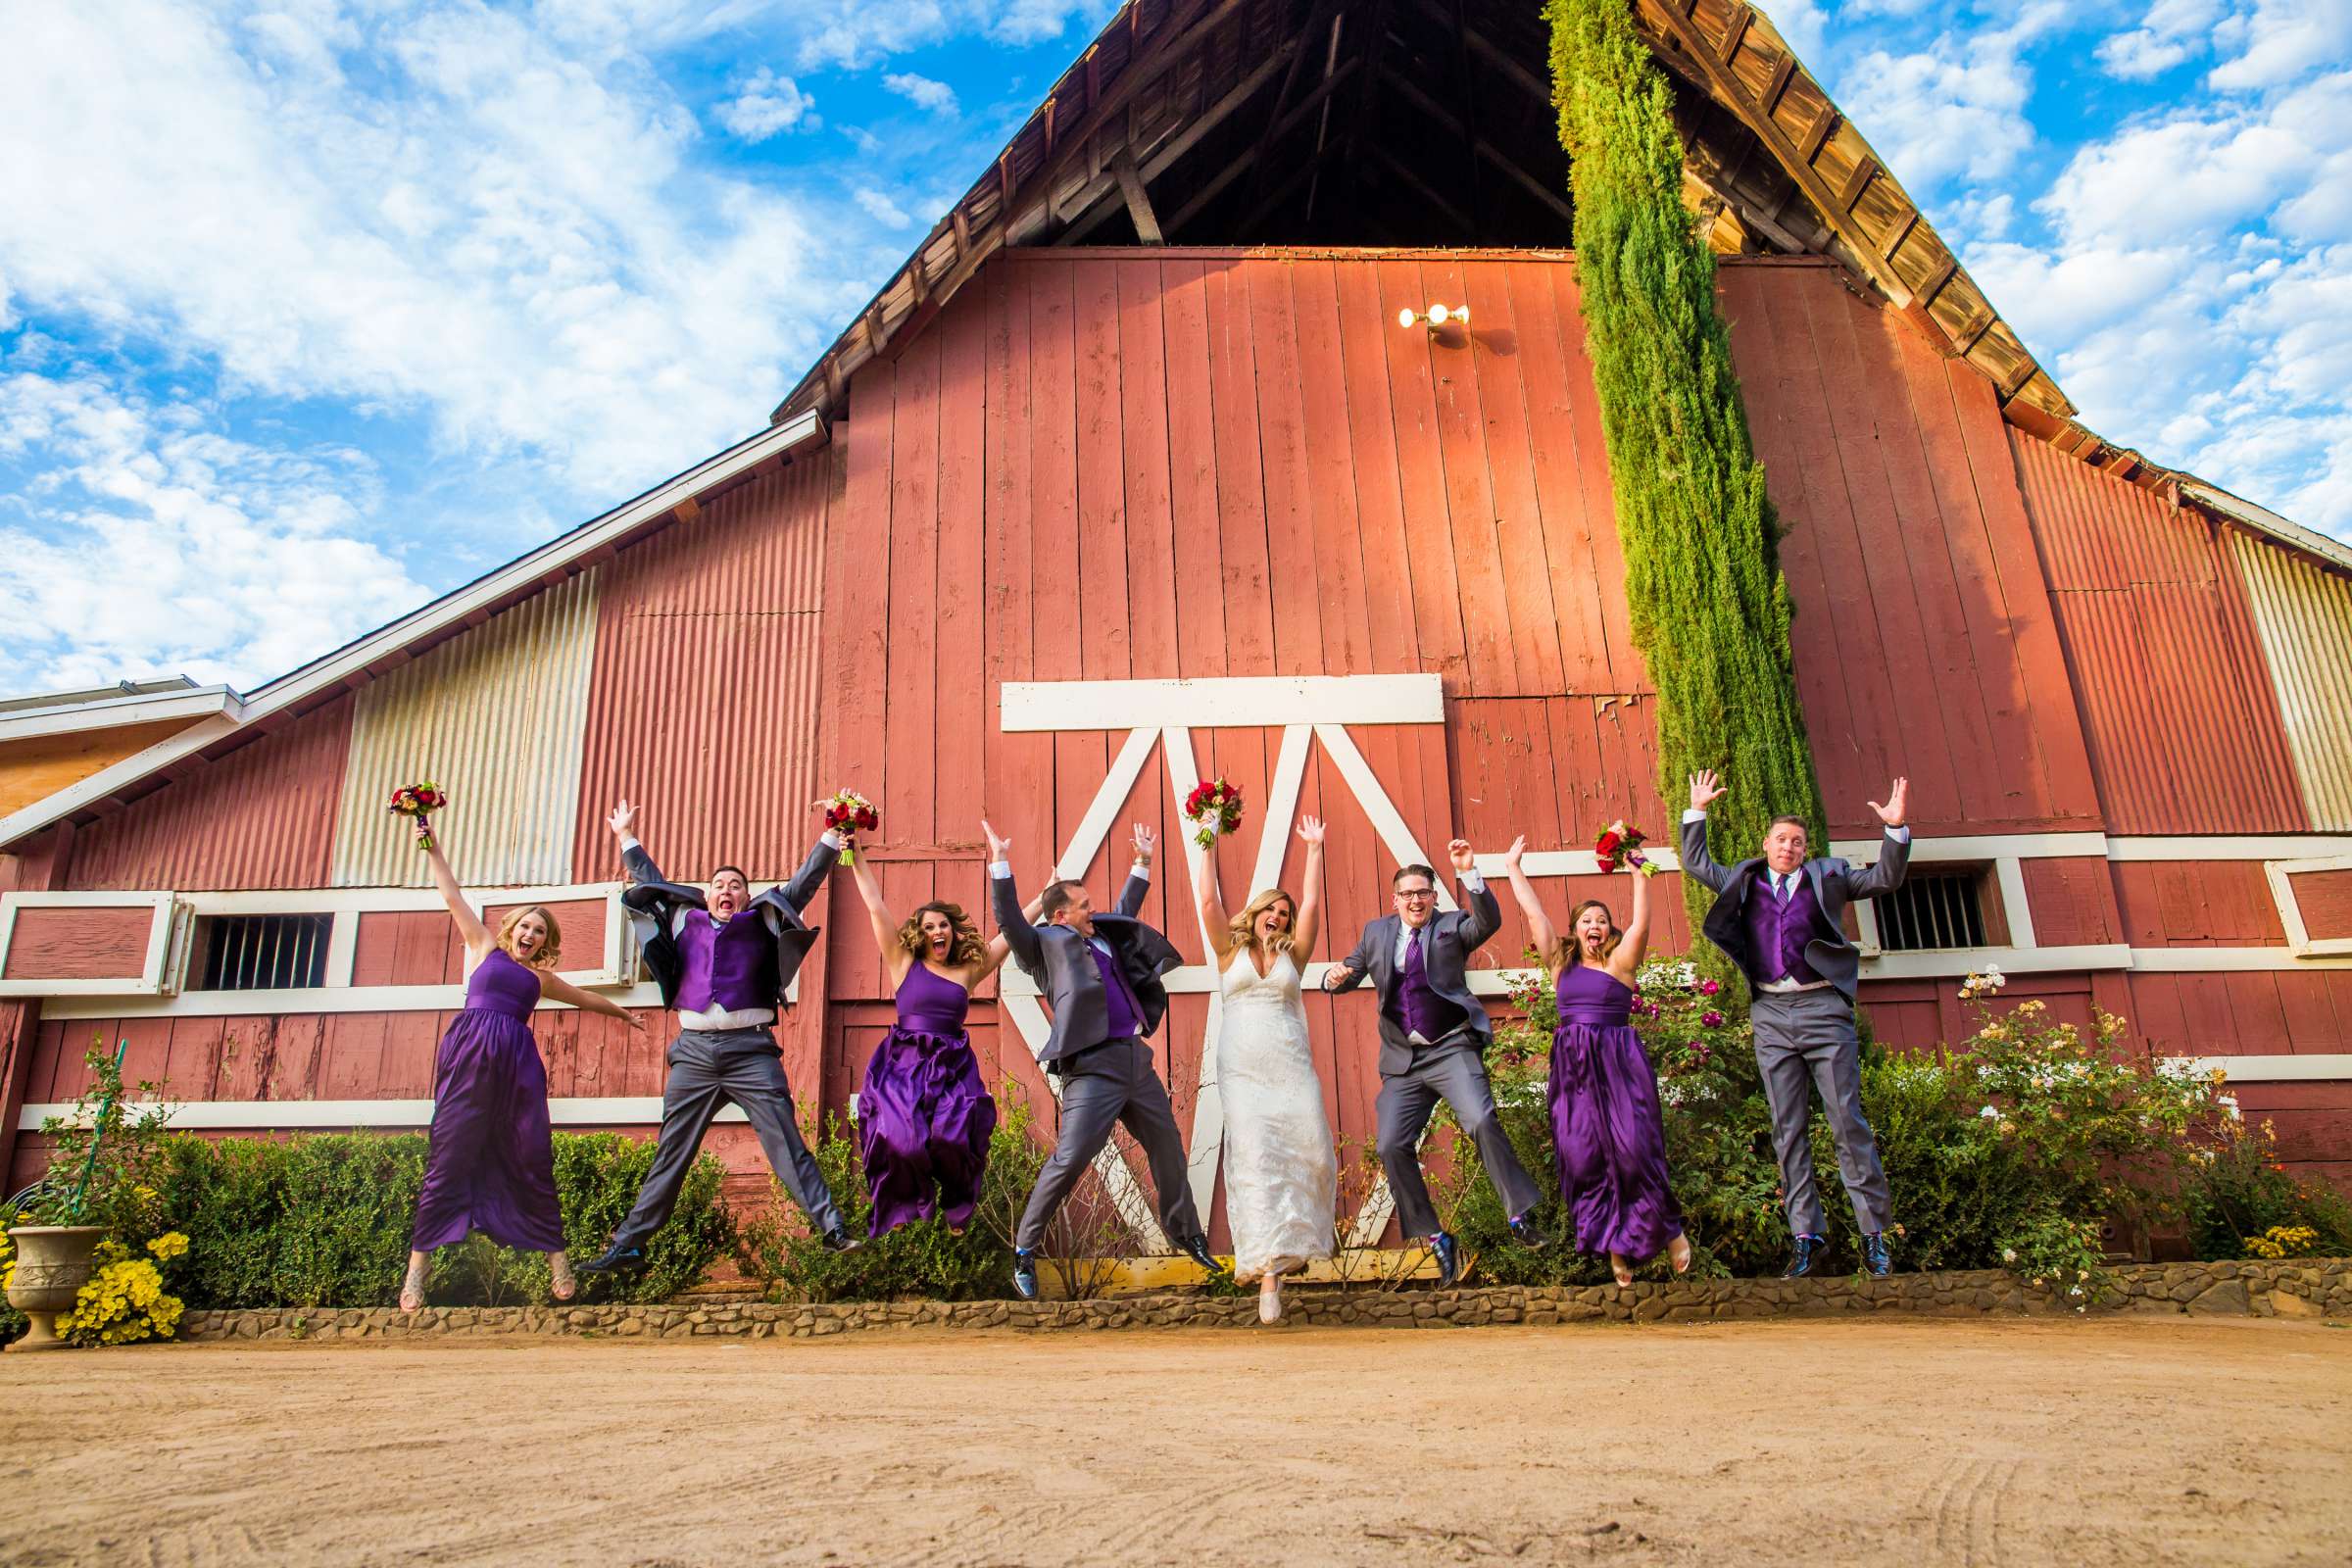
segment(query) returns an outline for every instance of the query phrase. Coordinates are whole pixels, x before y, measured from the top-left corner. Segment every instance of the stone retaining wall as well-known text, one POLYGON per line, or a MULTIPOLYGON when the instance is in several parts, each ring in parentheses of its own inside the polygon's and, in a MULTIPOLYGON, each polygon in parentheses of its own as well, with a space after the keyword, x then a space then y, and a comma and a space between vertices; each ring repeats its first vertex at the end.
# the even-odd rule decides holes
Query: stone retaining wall
MULTIPOLYGON (((1258 1328, 1255 1294, 1219 1298, 1187 1292, 1084 1301, 864 1302, 797 1305, 722 1299, 648 1306, 606 1305, 429 1308, 412 1316, 390 1308, 190 1311, 182 1318, 180 1338, 191 1341, 380 1339, 448 1335, 559 1335, 675 1340, 693 1337, 808 1338, 857 1331, 924 1328, 1035 1331, 1152 1328, 1258 1328)), ((1681 1322, 1886 1313, 1961 1317, 2071 1313, 2080 1303, 1998 1270, 1795 1281, 1709 1280, 1564 1289, 1505 1287, 1447 1291, 1376 1292, 1306 1288, 1288 1294, 1285 1325, 1417 1329, 1586 1322, 1681 1322)), ((2117 1271, 2118 1293, 2093 1310, 2263 1317, 2352 1318, 2352 1258, 2131 1266, 2117 1271)))

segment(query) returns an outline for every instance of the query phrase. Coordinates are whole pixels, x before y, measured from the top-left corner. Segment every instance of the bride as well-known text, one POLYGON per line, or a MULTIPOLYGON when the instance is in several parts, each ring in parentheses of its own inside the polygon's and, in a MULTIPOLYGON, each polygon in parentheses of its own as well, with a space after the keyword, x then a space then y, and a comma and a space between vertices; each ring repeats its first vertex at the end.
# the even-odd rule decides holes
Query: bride
POLYGON ((1238 916, 1229 917, 1221 901, 1213 853, 1201 857, 1200 909, 1219 965, 1222 1007, 1215 1067, 1225 1102, 1225 1176, 1237 1280, 1259 1277, 1261 1321, 1280 1321, 1280 1278, 1333 1252, 1338 1165, 1301 999, 1301 965, 1318 933, 1324 823, 1302 816, 1297 835, 1306 846, 1303 901, 1278 888, 1256 893, 1238 916))

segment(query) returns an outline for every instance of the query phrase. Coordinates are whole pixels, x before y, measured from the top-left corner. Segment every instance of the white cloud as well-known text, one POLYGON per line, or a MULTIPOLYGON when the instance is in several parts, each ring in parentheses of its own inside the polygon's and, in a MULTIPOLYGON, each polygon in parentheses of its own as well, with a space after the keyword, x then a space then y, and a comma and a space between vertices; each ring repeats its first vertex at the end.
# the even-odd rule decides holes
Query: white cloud
POLYGON ((738 96, 715 110, 721 125, 745 141, 757 143, 794 126, 815 129, 822 123, 811 112, 814 100, 803 92, 791 77, 781 77, 762 67, 745 83, 738 96))
POLYGON ((2005 175, 2034 142, 2034 130, 2024 112, 2031 90, 2031 74, 2011 52, 1979 48, 1988 35, 1939 42, 1930 51, 1900 56, 1875 50, 1843 73, 1845 108, 1881 150, 1891 168, 1914 194, 1930 193, 1948 180, 1985 181, 2005 175))
POLYGON ((818 249, 803 207, 766 190, 689 166, 699 134, 691 115, 638 61, 583 58, 514 16, 471 7, 418 6, 387 20, 372 9, 337 12, 311 36, 367 35, 368 73, 346 76, 330 55, 238 41, 279 34, 232 29, 159 0, 126 0, 109 13, 62 5, 19 14, 0 74, 0 270, 20 314, 59 313, 217 365, 226 394, 336 399, 425 417, 442 446, 485 461, 527 454, 581 502, 628 493, 741 435, 822 344, 822 331, 864 295, 870 262, 854 246, 818 249))
POLYGON ((2126 79, 2148 79, 2203 51, 2212 28, 2223 12, 2219 0, 2154 0, 2138 28, 2110 36, 2099 44, 2095 56, 2110 74, 2126 79))
POLYGON ((910 226, 915 220, 886 194, 871 187, 859 186, 853 193, 858 206, 877 221, 890 228, 901 229, 910 226))
POLYGON ((2341 61, 2352 47, 2352 0, 2256 0, 2251 10, 2233 13, 2215 26, 2216 53, 2230 55, 2208 75, 2208 85, 2221 90, 2267 88, 2289 82, 2306 74, 2315 63, 2341 61))
POLYGON ((944 118, 952 118, 958 113, 957 97, 953 88, 946 83, 917 74, 893 73, 885 75, 884 84, 889 91, 906 98, 918 107, 944 118))
POLYGON ((376 479, 368 460, 345 449, 293 454, 235 441, 206 428, 211 411, 124 394, 92 371, 54 375, 19 371, 0 378, 0 454, 31 476, 13 506, 0 512, 0 648, 15 690, 86 686, 131 677, 182 673, 249 688, 395 616, 427 596, 398 562, 362 536, 376 479))

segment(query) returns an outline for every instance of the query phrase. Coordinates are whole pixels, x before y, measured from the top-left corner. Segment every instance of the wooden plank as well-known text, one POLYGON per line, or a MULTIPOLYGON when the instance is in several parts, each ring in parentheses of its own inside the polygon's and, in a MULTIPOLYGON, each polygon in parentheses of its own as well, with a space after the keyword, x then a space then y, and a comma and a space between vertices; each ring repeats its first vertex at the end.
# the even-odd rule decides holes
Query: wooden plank
POLYGON ((1111 167, 1118 183, 1128 215, 1141 242, 1148 246, 1163 246, 1165 240, 1142 178, 1135 166, 1131 150, 1123 146, 1113 158, 1111 167))
POLYGON ((1122 377, 1116 263, 1090 259, 1070 264, 1074 310, 1075 386, 1075 551, 1068 559, 1075 562, 1080 659, 1077 673, 1087 679, 1126 679, 1132 674, 1123 439, 1121 432, 1122 377))
POLYGON ((1508 637, 1506 690, 1545 694, 1563 689, 1565 677, 1557 612, 1552 599, 1553 576, 1534 465, 1532 419, 1522 369, 1528 357, 1520 346, 1529 334, 1515 315, 1510 263, 1465 263, 1459 270, 1465 301, 1472 307, 1473 335, 1465 354, 1475 372, 1484 450, 1482 467, 1489 481, 1494 545, 1508 637))
MULTIPOLYGON (((985 600, 986 443, 989 431, 989 315, 986 297, 976 294, 954 302, 942 316, 943 357, 937 582, 937 681, 936 747, 922 790, 932 801, 929 843, 979 843, 979 827, 970 818, 975 795, 987 779, 985 736, 996 727, 987 702, 982 656, 986 638, 985 600)), ((972 888, 936 893, 976 908, 972 888)), ((836 904, 839 914, 854 923, 855 909, 845 902, 836 904)))
POLYGON ((1560 343, 1566 365, 1566 386, 1572 401, 1579 479, 1592 541, 1592 579, 1597 592, 1604 646, 1608 653, 1607 678, 1591 689, 1611 693, 1649 689, 1646 666, 1633 645, 1624 587, 1625 565, 1616 518, 1613 483, 1606 459, 1606 439, 1593 372, 1585 342, 1580 289, 1572 267, 1545 268, 1553 289, 1560 343))
MULTIPOLYGON (((884 751, 888 744, 888 673, 891 655, 888 552, 895 548, 897 364, 877 361, 860 368, 854 378, 846 428, 837 427, 835 439, 848 448, 841 504, 828 520, 823 609, 829 632, 824 647, 826 700, 819 706, 818 778, 860 787, 884 777, 884 751)), ((850 922, 826 919, 824 995, 868 996, 880 988, 880 968, 870 944, 851 941, 850 922)), ((646 1069, 633 1053, 626 1068, 633 1077, 646 1069)), ((880 799, 892 808, 885 789, 880 799)))
POLYGON ((1985 719, 1996 748, 1991 771, 1999 787, 1999 807, 1981 819, 2047 823, 2059 819, 2033 731, 2034 710, 2011 631, 2011 615, 1992 558, 1992 550, 1949 381, 1934 349, 1915 332, 1899 332, 1895 337, 1933 489, 1937 499, 1941 529, 1968 630, 1969 662, 1974 674, 1970 687, 1984 706, 1985 719))
POLYGON ((1373 673, 1370 625, 1353 448, 1348 424, 1348 380, 1337 266, 1330 258, 1303 259, 1287 269, 1301 375, 1299 391, 1307 510, 1291 523, 1311 555, 1314 570, 1322 669, 1336 675, 1373 673))
POLYGON ((1533 484, 1534 515, 1541 528, 1552 621, 1550 638, 1562 692, 1592 692, 1611 686, 1611 652, 1599 603, 1594 529, 1614 527, 1607 514, 1595 519, 1589 509, 1587 465, 1597 465, 1605 489, 1607 454, 1583 449, 1575 402, 1592 389, 1571 384, 1562 334, 1583 332, 1582 319, 1562 318, 1546 270, 1557 264, 1514 263, 1504 266, 1504 284, 1514 326, 1517 373, 1520 377, 1533 484))
POLYGON ((1291 308, 1290 262, 1250 260, 1238 268, 1238 283, 1247 294, 1265 514, 1264 539, 1272 615, 1274 668, 1281 674, 1304 675, 1324 673, 1316 564, 1309 525, 1313 513, 1301 398, 1307 368, 1302 365, 1291 308))
MULTIPOLYGON (((1451 693, 1463 690, 1471 678, 1469 647, 1449 514, 1437 381, 1429 333, 1385 326, 1384 337, 1413 619, 1422 669, 1442 672, 1451 693)), ((1394 323, 1403 309, 1424 310, 1432 298, 1419 262, 1382 261, 1374 264, 1380 284, 1383 323, 1394 323)))
MULTIPOLYGON (((1919 614, 1916 635, 1928 659, 1943 741, 1951 780, 1949 809, 1962 821, 1985 821, 2003 814, 1992 727, 1977 683, 1967 619, 1946 537, 1947 530, 1904 369, 1902 341, 1912 330, 1897 313, 1881 309, 1859 317, 1850 308, 1865 402, 1876 412, 1877 435, 1898 527, 1887 558, 1904 563, 1919 614)), ((1920 765, 1906 755, 1906 768, 1920 765)))
POLYGON ((1275 674, 1274 614, 1267 551, 1265 496, 1261 461, 1253 337, 1247 288, 1238 266, 1212 266, 1204 276, 1213 437, 1217 453, 1217 511, 1227 653, 1221 674, 1275 674))
POLYGON ((2048 588, 2034 547, 1997 402, 1982 377, 1958 362, 1945 362, 1945 375, 1952 386, 1971 471, 1984 505, 1987 533, 2014 622, 2019 661, 2030 677, 2034 731, 2045 760, 2054 816, 2096 819, 2100 809, 2080 720, 2049 606, 2048 588))
MULTIPOLYGON (((1880 734, 1886 749, 1879 768, 1864 770, 1865 800, 1885 798, 1878 792, 1898 772, 1918 779, 1912 817, 1922 825, 1968 822, 1949 782, 1963 762, 1941 723, 1942 702, 1898 704, 1894 693, 1931 693, 1938 689, 1920 631, 1923 614, 1909 564, 1905 526, 1887 469, 1887 447, 1903 434, 1898 406, 1876 406, 1868 393, 1869 358, 1856 338, 1854 316, 1865 308, 1841 289, 1806 289, 1807 316, 1822 370, 1826 423, 1846 485, 1869 636, 1876 649, 1869 661, 1885 678, 1880 734)), ((1844 799, 1833 808, 1833 822, 1866 811, 1863 803, 1844 799)))
POLYGON ((1220 463, 1213 407, 1213 376, 1207 303, 1207 264, 1193 259, 1162 264, 1167 289, 1162 306, 1172 529, 1179 673, 1188 677, 1229 674, 1224 658, 1226 635, 1218 480, 1220 463))
POLYGON ((1121 417, 1132 668, 1136 678, 1171 678, 1180 673, 1176 589, 1180 544, 1174 531, 1173 473, 1162 299, 1165 289, 1160 261, 1150 259, 1114 263, 1118 289, 1121 417))
POLYGON ((942 334, 935 329, 912 333, 896 359, 890 440, 890 504, 887 526, 869 536, 852 526, 842 542, 873 536, 881 545, 880 552, 859 551, 867 608, 882 627, 884 700, 878 725, 880 748, 872 749, 873 732, 847 740, 858 782, 888 807, 879 836, 882 842, 933 842, 936 836, 932 780, 936 727, 938 667, 937 553, 941 405, 940 389, 942 334))

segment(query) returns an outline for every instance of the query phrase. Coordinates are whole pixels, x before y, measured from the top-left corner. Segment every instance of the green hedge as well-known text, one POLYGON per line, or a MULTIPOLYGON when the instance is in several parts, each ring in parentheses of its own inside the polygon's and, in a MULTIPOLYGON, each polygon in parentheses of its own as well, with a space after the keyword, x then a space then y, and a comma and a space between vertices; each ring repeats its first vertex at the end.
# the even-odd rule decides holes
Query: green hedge
MULTIPOLYGON (((278 1140, 172 1138, 162 1193, 172 1224, 190 1237, 180 1292, 189 1308, 390 1305, 398 1301, 428 1141, 418 1134, 334 1134, 278 1140)), ((673 1219, 648 1244, 649 1266, 631 1275, 582 1280, 581 1299, 661 1300, 698 1282, 735 1246, 736 1220, 719 1199, 723 1166, 706 1153, 691 1167, 673 1219)), ((654 1144, 611 1134, 557 1134, 554 1138, 556 1176, 568 1249, 576 1259, 600 1252, 631 1203, 652 1158, 654 1144)), ((541 1253, 503 1250, 479 1236, 436 1252, 428 1298, 434 1304, 510 1304, 548 1299, 548 1268, 541 1253)))
MULTIPOLYGON (((1659 792, 1669 805, 1681 800, 1688 773, 1719 768, 1731 789, 1711 818, 1717 841, 1745 855, 1776 813, 1803 815, 1818 843, 1827 841, 1822 805, 1794 678, 1789 634, 1791 605, 1777 556, 1778 526, 1752 446, 1726 327, 1716 306, 1714 260, 1682 201, 1684 149, 1671 120, 1671 89, 1622 0, 1550 0, 1551 62, 1560 135, 1571 161, 1577 274, 1613 484, 1631 630, 1657 689, 1659 792)), ((1683 888, 1695 927, 1709 896, 1693 877, 1683 888)))

